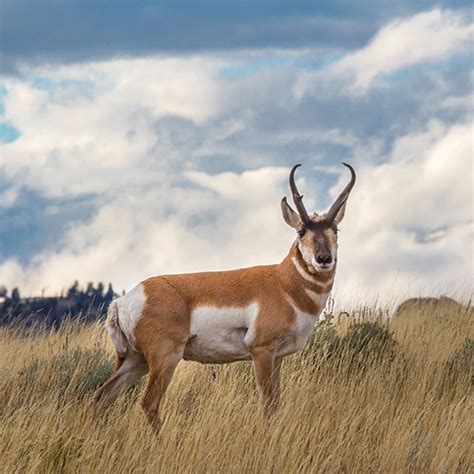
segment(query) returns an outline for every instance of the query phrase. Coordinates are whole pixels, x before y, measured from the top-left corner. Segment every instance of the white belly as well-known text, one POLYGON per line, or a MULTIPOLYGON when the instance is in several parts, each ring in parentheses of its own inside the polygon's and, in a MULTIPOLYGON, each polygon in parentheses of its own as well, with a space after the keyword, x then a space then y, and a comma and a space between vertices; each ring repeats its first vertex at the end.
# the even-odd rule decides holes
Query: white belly
POLYGON ((211 306, 199 306, 191 313, 191 337, 186 346, 183 359, 197 361, 203 363, 223 363, 250 359, 249 347, 253 341, 255 322, 259 309, 257 302, 244 307, 227 307, 222 308, 211 306))

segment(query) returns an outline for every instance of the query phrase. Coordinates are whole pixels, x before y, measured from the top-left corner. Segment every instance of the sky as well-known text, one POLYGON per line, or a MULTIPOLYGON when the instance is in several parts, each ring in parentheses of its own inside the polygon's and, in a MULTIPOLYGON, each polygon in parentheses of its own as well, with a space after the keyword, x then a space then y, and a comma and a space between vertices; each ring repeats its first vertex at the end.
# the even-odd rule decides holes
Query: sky
POLYGON ((112 282, 115 288, 127 290, 150 275, 233 268, 280 262, 296 237, 281 216, 280 199, 289 194, 288 176, 291 165, 302 162, 297 181, 308 209, 326 211, 350 177, 342 162, 352 163, 359 177, 349 200, 339 236, 339 258, 334 297, 342 305, 398 302, 412 296, 453 295, 464 300, 471 296, 473 253, 472 139, 473 22, 470 2, 354 1, 193 1, 68 1, 0 0, 0 285, 19 288, 23 295, 58 294, 75 280, 112 282))

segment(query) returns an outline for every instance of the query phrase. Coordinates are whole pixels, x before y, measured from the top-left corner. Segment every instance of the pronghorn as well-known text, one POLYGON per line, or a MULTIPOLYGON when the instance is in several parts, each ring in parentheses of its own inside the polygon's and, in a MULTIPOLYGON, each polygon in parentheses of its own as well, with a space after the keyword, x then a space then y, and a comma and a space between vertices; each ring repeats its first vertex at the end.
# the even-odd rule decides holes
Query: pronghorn
POLYGON ((288 254, 280 264, 253 267, 228 271, 156 276, 146 279, 123 296, 112 302, 108 311, 106 326, 117 353, 117 367, 113 376, 97 391, 95 398, 98 408, 112 403, 123 389, 135 383, 148 372, 148 382, 142 405, 150 423, 156 431, 160 428, 159 405, 178 363, 181 359, 216 364, 252 359, 257 383, 260 389, 266 413, 270 413, 279 398, 279 375, 282 358, 303 348, 325 305, 333 285, 337 261, 337 227, 344 215, 346 202, 356 178, 353 168, 344 163, 351 173, 350 181, 326 214, 309 216, 296 186, 294 176, 297 164, 290 171, 289 182, 297 212, 292 209, 284 196, 281 202, 283 217, 287 224, 296 230, 297 236, 288 254))

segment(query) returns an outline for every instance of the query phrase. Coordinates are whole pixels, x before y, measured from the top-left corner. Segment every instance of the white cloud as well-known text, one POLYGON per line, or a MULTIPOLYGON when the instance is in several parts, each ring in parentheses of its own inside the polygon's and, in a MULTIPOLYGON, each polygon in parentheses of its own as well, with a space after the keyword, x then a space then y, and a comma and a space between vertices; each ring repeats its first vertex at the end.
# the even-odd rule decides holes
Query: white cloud
POLYGON ((47 285, 49 291, 58 291, 76 278, 85 281, 91 280, 112 281, 120 288, 129 288, 145 277, 159 273, 171 273, 240 267, 259 263, 263 264, 280 259, 291 241, 292 233, 286 230, 282 222, 279 205, 287 175, 287 169, 266 168, 239 174, 225 173, 212 176, 202 173, 192 175, 193 180, 199 181, 203 188, 186 190, 165 188, 150 189, 146 192, 135 190, 120 196, 103 206, 90 222, 70 228, 64 237, 64 247, 58 252, 46 251, 36 257, 29 267, 23 268, 12 259, 0 264, 0 280, 9 285, 19 285, 26 293, 37 294, 47 285), (166 210, 171 204, 174 213, 167 216, 166 210), (208 218, 205 213, 212 215, 211 223, 208 218))
POLYGON ((433 9, 410 17, 393 21, 381 28, 365 47, 347 55, 322 70, 315 73, 304 73, 295 87, 296 94, 301 97, 308 91, 317 91, 321 83, 330 82, 336 80, 343 81, 342 88, 346 91, 355 94, 365 93, 376 78, 388 75, 422 62, 443 60, 453 54, 465 53, 471 51, 474 26, 472 22, 468 22, 462 14, 448 10, 433 9))
POLYGON ((389 161, 379 166, 360 168, 358 182, 349 202, 345 220, 342 225, 338 289, 346 297, 356 294, 362 288, 365 296, 373 299, 379 294, 382 300, 389 298, 397 301, 406 294, 437 294, 455 290, 459 295, 469 288, 472 275, 472 244, 474 236, 472 190, 472 124, 467 123, 445 128, 435 123, 424 132, 401 137, 395 142, 389 161))
POLYGON ((191 171, 187 173, 188 178, 198 184, 217 192, 220 197, 239 200, 248 199, 247 203, 250 207, 271 195, 274 191, 275 180, 286 178, 287 174, 287 170, 283 168, 263 168, 257 170, 245 172, 240 175, 231 172, 223 173, 217 176, 211 176, 205 173, 197 171, 191 171))
MULTIPOLYGON (((34 82, 11 78, 4 81, 8 93, 5 99, 5 119, 23 133, 21 139, 3 146, 1 167, 6 176, 15 178, 17 185, 29 187, 49 196, 75 195, 103 190, 104 186, 112 190, 121 189, 125 183, 156 180, 157 171, 146 173, 135 171, 140 167, 146 166, 156 142, 154 127, 158 119, 169 114, 175 114, 199 124, 216 114, 220 90, 214 75, 219 63, 211 59, 201 58, 183 59, 149 59, 113 61, 88 65, 63 66, 57 69, 42 69, 28 72, 48 85, 44 89, 34 88, 34 82), (77 91, 71 97, 69 81, 87 84, 90 94, 77 91)), ((172 156, 155 156, 157 161, 172 159, 172 156)))

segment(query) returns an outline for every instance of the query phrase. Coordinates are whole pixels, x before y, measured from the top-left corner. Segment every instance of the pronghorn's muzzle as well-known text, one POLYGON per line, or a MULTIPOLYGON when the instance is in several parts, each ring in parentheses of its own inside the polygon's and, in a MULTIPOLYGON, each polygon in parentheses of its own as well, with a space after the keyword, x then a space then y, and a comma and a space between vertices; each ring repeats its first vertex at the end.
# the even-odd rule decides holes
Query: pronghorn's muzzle
POLYGON ((333 260, 331 254, 327 253, 317 255, 316 262, 323 267, 327 266, 331 264, 333 260))

